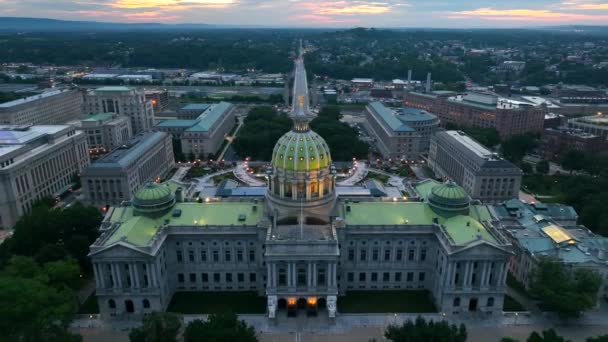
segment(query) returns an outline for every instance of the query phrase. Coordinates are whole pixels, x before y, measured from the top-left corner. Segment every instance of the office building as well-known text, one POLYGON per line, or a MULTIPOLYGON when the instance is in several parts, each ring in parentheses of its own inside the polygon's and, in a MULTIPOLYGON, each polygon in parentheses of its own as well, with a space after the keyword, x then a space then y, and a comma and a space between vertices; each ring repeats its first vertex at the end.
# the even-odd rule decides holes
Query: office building
POLYGON ((605 140, 598 136, 578 130, 571 129, 567 127, 560 127, 556 128, 548 128, 543 131, 540 147, 542 151, 544 158, 550 160, 560 160, 563 155, 570 150, 574 150, 585 153, 596 153, 608 148, 608 145, 605 140))
POLYGON ((68 122, 79 118, 82 112, 82 95, 78 90, 66 89, 58 89, 4 103, 0 103, 0 124, 9 125, 53 125, 64 124, 68 122))
POLYGON ((181 150, 184 155, 191 155, 197 158, 203 158, 217 153, 225 140, 227 134, 232 130, 236 123, 234 112, 234 105, 227 102, 221 102, 207 106, 205 111, 194 120, 188 119, 171 119, 162 121, 155 126, 155 130, 166 132, 172 135, 174 139, 181 144, 181 150))
POLYGON ((211 106, 211 104, 199 103, 192 103, 180 108, 177 112, 177 118, 187 120, 193 120, 197 118, 211 106))
POLYGON ((379 102, 372 102, 366 108, 366 121, 368 130, 375 138, 375 144, 377 151, 386 158, 391 158, 397 160, 416 161, 420 160, 421 155, 428 155, 431 137, 437 130, 439 126, 439 121, 437 116, 423 110, 411 108, 392 109, 379 102))
POLYGON ((495 128, 501 137, 505 138, 530 132, 538 133, 542 132, 546 106, 540 105, 536 106, 526 101, 516 101, 489 94, 472 92, 462 95, 455 95, 451 93, 437 92, 427 93, 407 92, 405 96, 405 105, 407 106, 426 110, 437 115, 443 127, 450 124, 460 127, 470 127, 495 128))
POLYGON ((604 141, 608 140, 608 113, 600 113, 595 115, 575 118, 568 120, 568 128, 574 129, 601 137, 604 141))
POLYGON ((83 170, 81 177, 82 189, 85 199, 89 203, 100 206, 113 205, 118 205, 122 202, 130 200, 134 193, 148 182, 157 182, 164 178, 174 167, 175 163, 170 135, 162 132, 150 132, 139 134, 125 144, 117 148, 101 158, 83 170))
POLYGON ((80 129, 86 133, 88 144, 89 152, 93 154, 103 154, 127 143, 132 138, 131 123, 129 118, 125 116, 112 113, 100 113, 102 114, 90 115, 80 120, 80 129))
POLYGON ((153 107, 154 113, 157 114, 161 112, 168 107, 169 103, 169 94, 168 90, 145 90, 145 98, 152 103, 153 107))
POLYGON ((67 125, 43 126, 21 126, 9 125, 0 127, 0 228, 11 228, 17 222, 18 218, 32 209, 32 204, 41 199, 47 197, 55 198, 66 192, 74 183, 83 168, 89 164, 89 156, 87 150, 87 143, 85 134, 76 130, 73 126, 67 125))
POLYGON ((475 199, 488 203, 497 203, 514 198, 518 198, 521 181, 522 171, 513 164, 490 151, 482 145, 472 139, 464 133, 459 131, 443 131, 435 134, 431 140, 428 162, 433 171, 440 177, 451 179, 460 185, 475 199))
POLYGON ((131 121, 131 127, 133 134, 137 134, 151 130, 154 124, 154 112, 152 102, 146 99, 144 91, 134 88, 122 86, 109 86, 95 89, 90 91, 85 95, 84 102, 85 114, 113 113, 129 117, 131 121))
POLYGON ((414 202, 380 201, 371 197, 351 201, 337 196, 329 149, 323 138, 310 129, 309 121, 313 116, 308 107, 308 92, 303 61, 300 57, 296 62, 292 110, 293 128, 279 139, 274 147, 266 195, 247 199, 191 201, 184 197, 182 189, 170 184, 148 184, 137 192, 130 203, 110 208, 102 224, 102 235, 90 248, 90 256, 95 274, 96 294, 102 316, 128 316, 166 309, 174 294, 181 291, 253 291, 266 298, 266 315, 272 320, 285 315, 320 314, 335 318, 339 310, 337 298, 355 290, 381 291, 399 289, 427 290, 438 311, 457 315, 476 311, 486 315, 501 314, 506 285, 507 265, 512 253, 508 239, 490 225, 492 217, 487 206, 472 204, 466 192, 454 183, 443 184, 432 181, 417 185, 423 200, 414 202))

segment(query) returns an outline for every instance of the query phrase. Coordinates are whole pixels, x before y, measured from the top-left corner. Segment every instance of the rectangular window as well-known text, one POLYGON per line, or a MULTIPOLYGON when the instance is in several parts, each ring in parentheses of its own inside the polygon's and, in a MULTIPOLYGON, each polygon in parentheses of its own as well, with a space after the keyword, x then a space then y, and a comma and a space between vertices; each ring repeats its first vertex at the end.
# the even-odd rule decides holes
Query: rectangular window
POLYGON ((202 273, 201 276, 201 280, 203 283, 207 283, 209 279, 208 278, 208 274, 206 273, 202 273))
POLYGON ((352 272, 348 272, 347 275, 347 281, 349 282, 353 282, 354 280, 354 273, 352 272))
POLYGON ((384 261, 390 261, 391 255, 391 251, 390 249, 386 249, 384 252, 384 261))
POLYGON ((206 250, 202 250, 201 253, 201 262, 206 262, 207 260, 207 252, 206 250))
POLYGON ((386 282, 390 281, 390 273, 388 272, 384 272, 383 275, 383 281, 386 282))
POLYGON ((425 272, 420 272, 419 275, 419 281, 423 282, 424 280, 425 282, 425 272))
POLYGON ((191 273, 189 274, 190 282, 196 282, 196 275, 195 273, 191 273))
POLYGON ((178 282, 180 283, 184 283, 184 274, 180 273, 178 273, 178 282))
POLYGON ((395 275, 395 281, 397 282, 401 281, 402 275, 402 273, 400 272, 396 272, 395 275))
POLYGON ((402 249, 398 249, 396 252, 396 260, 398 261, 402 261, 403 255, 403 251, 402 249))
POLYGON ((240 283, 244 282, 244 278, 245 278, 243 273, 237 273, 237 281, 240 283))
POLYGON ((412 282, 414 277, 414 273, 412 272, 408 272, 407 275, 407 282, 412 282))
POLYGON ((376 282, 378 277, 378 274, 376 272, 372 272, 371 275, 371 280, 372 282, 376 282))
POLYGON ((359 281, 361 282, 365 282, 366 280, 366 273, 362 272, 360 273, 359 274, 359 281))
POLYGON ((177 263, 182 263, 183 261, 183 257, 182 252, 183 251, 179 250, 177 252, 176 250, 176 255, 177 263))
POLYGON ((237 250, 237 262, 242 262, 243 260, 243 250, 239 250, 241 249, 237 250))
POLYGON ((230 250, 226 250, 225 253, 225 262, 230 262, 231 260, 231 252, 230 250))
POLYGON ((194 263, 195 259, 194 252, 193 250, 189 250, 188 254, 189 258, 189 262, 192 263, 194 263))
POLYGON ((373 249, 372 254, 372 260, 374 261, 378 261, 379 253, 378 249, 373 249))
POLYGON ((426 248, 424 248, 421 250, 420 259, 421 261, 425 261, 426 260, 426 256, 427 252, 426 248))
POLYGON ((349 248, 348 251, 348 261, 354 261, 355 252, 353 248, 349 248))
POLYGON ((231 283, 232 281, 232 273, 226 273, 225 276, 226 282, 231 283))
POLYGON ((255 250, 249 250, 249 261, 251 262, 255 262, 255 250))
POLYGON ((220 273, 214 273, 213 278, 214 278, 214 282, 217 283, 219 283, 221 281, 220 278, 220 273))
POLYGON ((252 282, 256 282, 256 273, 250 273, 249 276, 249 281, 252 282))
POLYGON ((366 261, 366 250, 364 249, 363 248, 360 252, 360 261, 366 261))
POLYGON ((415 250, 413 249, 409 249, 408 252, 408 259, 409 261, 413 261, 415 257, 415 250))
POLYGON ((213 252, 213 261, 215 262, 219 262, 219 251, 215 250, 213 252))

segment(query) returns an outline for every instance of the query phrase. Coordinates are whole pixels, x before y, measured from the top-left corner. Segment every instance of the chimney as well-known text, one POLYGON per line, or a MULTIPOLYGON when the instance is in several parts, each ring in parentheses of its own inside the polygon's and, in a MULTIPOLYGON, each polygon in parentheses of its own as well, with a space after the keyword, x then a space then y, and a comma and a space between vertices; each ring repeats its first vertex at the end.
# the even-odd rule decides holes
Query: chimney
POLYGON ((431 89, 431 74, 430 71, 427 75, 426 90, 427 93, 430 93, 431 89))

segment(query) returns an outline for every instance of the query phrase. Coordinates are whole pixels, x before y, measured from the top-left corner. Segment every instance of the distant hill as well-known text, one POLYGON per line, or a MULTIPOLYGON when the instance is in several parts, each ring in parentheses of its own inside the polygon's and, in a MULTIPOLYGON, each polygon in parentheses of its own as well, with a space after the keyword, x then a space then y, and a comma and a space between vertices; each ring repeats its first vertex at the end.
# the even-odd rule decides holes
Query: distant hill
POLYGON ((0 31, 24 32, 39 31, 62 31, 66 32, 73 31, 126 31, 157 30, 187 30, 213 28, 214 26, 203 24, 173 24, 151 23, 117 23, 90 21, 72 21, 41 18, 5 17, 0 17, 0 31))

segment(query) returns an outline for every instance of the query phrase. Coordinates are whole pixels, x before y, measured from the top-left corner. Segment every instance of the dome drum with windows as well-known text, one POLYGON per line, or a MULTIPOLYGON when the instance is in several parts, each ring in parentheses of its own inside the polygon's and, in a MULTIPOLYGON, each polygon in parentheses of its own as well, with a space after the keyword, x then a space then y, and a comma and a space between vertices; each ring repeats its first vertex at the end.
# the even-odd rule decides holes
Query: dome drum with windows
POLYGON ((441 185, 433 187, 428 197, 429 206, 437 213, 445 217, 450 217, 458 215, 469 215, 470 197, 464 189, 451 181, 441 185))
POLYGON ((147 214, 164 212, 172 207, 176 201, 175 196, 171 189, 167 186, 152 182, 147 184, 141 189, 134 194, 132 201, 132 205, 137 212, 147 214))

